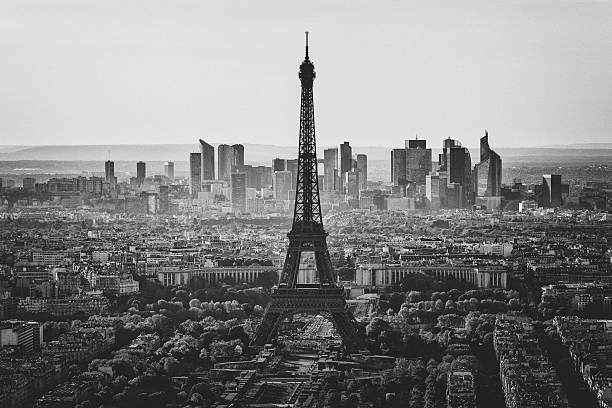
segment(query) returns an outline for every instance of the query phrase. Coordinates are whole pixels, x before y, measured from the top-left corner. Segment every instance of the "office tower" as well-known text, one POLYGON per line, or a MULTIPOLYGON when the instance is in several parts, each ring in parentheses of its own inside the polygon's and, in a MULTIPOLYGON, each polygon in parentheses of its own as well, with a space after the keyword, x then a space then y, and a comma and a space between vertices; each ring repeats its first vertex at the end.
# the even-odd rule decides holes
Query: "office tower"
POLYGON ((284 159, 278 158, 274 158, 272 164, 272 170, 273 172, 280 171, 284 171, 286 170, 285 161, 284 159))
POLYGON ((221 144, 217 147, 218 161, 218 173, 217 175, 219 180, 229 180, 231 172, 232 159, 233 155, 233 150, 231 146, 226 144, 221 144))
POLYGON ((346 194, 352 198, 357 200, 359 199, 360 183, 360 174, 356 171, 349 171, 351 172, 344 173, 345 177, 345 182, 343 183, 346 187, 346 194))
POLYGON ((214 147, 201 139, 199 139, 199 144, 201 159, 201 181, 203 182, 209 180, 215 180, 215 166, 214 147))
POLYGON ((201 173, 201 153, 190 153, 189 168, 189 172, 190 192, 192 198, 196 198, 201 190, 202 186, 201 173))
POLYGON ((241 166, 245 165, 244 164, 244 146, 241 144, 236 144, 232 145, 233 152, 232 165, 241 166))
POLYGON ((407 141, 406 156, 406 178, 408 182, 423 185, 426 181, 426 175, 430 173, 432 169, 432 154, 431 149, 426 149, 426 140, 415 139, 407 141))
POLYGON ((239 214, 246 213, 246 173, 232 173, 230 177, 231 191, 231 195, 232 213, 239 214))
POLYGON ((114 162, 109 160, 105 162, 105 181, 109 183, 114 183, 115 178, 114 173, 114 162))
POLYGON ((273 171, 271 167, 263 166, 259 166, 258 165, 257 170, 258 177, 261 177, 261 185, 260 189, 263 188, 268 188, 273 185, 272 184, 272 177, 273 171))
POLYGON ((480 162, 475 165, 474 170, 474 183, 476 196, 481 197, 494 197, 501 196, 502 161, 499 155, 489 147, 488 138, 488 132, 485 131, 485 135, 480 140, 480 162))
POLYGON ((289 171, 278 171, 273 173, 273 194, 275 199, 282 200, 286 200, 295 198, 289 196, 289 191, 293 189, 292 179, 293 179, 292 173, 289 171))
POLYGON ((428 207, 433 210, 437 210, 446 206, 446 194, 447 184, 445 174, 428 174, 426 177, 426 182, 425 195, 428 201, 428 207))
POLYGON ((222 144, 217 147, 218 155, 218 179, 229 181, 232 170, 232 166, 244 166, 244 146, 240 144, 236 144, 231 146, 226 144, 222 144))
POLYGON ((363 154, 357 154, 356 158, 357 163, 356 168, 359 173, 359 190, 366 190, 367 188, 368 173, 367 166, 367 155, 363 154))
POLYGON ((405 185, 407 184, 406 177, 406 172, 407 168, 406 161, 406 149, 392 149, 391 154, 391 180, 394 186, 405 185))
POLYGON ((174 180, 174 162, 168 161, 164 163, 164 174, 172 183, 174 180))
POLYGON ((460 142, 449 137, 443 141, 443 152, 439 156, 439 171, 448 171, 448 160, 449 150, 454 147, 462 147, 460 142))
POLYGON ((27 191, 33 191, 35 190, 36 178, 26 177, 22 180, 23 189, 27 191))
POLYGON ((345 173, 351 171, 353 162, 352 161, 352 149, 348 142, 345 141, 344 143, 340 145, 340 172, 345 173))
POLYGON ((338 192, 338 149, 336 148, 324 149, 324 176, 323 191, 330 192, 338 192))
POLYGON ((468 148, 455 146, 448 149, 448 161, 447 165, 448 169, 448 181, 449 185, 455 183, 461 186, 462 196, 462 202, 461 206, 465 207, 470 206, 474 203, 472 175, 471 168, 471 158, 468 148))
POLYGON ((159 212, 163 213, 167 213, 169 209, 169 197, 168 186, 164 185, 160 186, 159 187, 159 212))
POLYGON ((289 160, 286 160, 286 171, 290 171, 292 174, 291 188, 294 189, 297 183, 298 163, 298 159, 293 159, 289 160))
POLYGON ((143 183, 146 177, 146 163, 141 161, 140 160, 137 164, 137 177, 136 177, 139 184, 143 183))
POLYGON ((561 182, 561 175, 549 174, 543 175, 542 190, 542 207, 560 207, 562 204, 562 196, 561 191, 562 187, 561 182))

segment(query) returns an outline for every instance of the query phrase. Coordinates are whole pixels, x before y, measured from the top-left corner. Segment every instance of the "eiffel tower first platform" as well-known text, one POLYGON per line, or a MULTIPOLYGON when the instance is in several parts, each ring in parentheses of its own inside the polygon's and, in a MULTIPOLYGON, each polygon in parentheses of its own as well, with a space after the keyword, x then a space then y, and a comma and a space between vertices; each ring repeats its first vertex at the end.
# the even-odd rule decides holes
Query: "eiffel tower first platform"
POLYGON ((343 288, 337 285, 337 278, 332 266, 326 242, 327 234, 323 227, 319 194, 314 117, 313 82, 316 75, 308 53, 308 33, 306 33, 306 54, 299 71, 299 78, 301 82, 301 101, 298 167, 295 206, 292 229, 288 234, 289 245, 279 285, 274 287, 262 321, 256 332, 252 344, 261 346, 269 342, 275 335, 281 320, 298 313, 321 314, 329 318, 342 338, 344 347, 351 352, 362 347, 364 340, 363 332, 348 309, 343 293, 343 288), (302 277, 309 273, 308 280, 302 277))

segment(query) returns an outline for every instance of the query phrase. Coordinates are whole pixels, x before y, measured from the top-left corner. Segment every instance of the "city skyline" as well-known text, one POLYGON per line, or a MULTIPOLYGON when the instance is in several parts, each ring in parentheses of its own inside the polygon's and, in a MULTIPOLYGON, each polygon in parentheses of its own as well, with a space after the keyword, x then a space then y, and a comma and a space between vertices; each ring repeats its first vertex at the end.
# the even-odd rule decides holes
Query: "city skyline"
POLYGON ((326 77, 317 84, 320 145, 337 145, 349 137, 355 146, 367 145, 374 134, 378 143, 391 147, 394 140, 420 135, 428 140, 451 137, 475 148, 484 128, 497 135, 499 148, 608 141, 612 118, 609 112, 612 84, 606 69, 610 64, 610 53, 604 52, 612 36, 607 17, 612 13, 612 4, 596 1, 543 3, 474 1, 462 6, 451 3, 420 5, 411 3, 372 5, 361 4, 347 11, 337 5, 313 4, 312 11, 272 1, 252 9, 250 5, 185 3, 185 7, 168 7, 152 1, 144 12, 138 6, 109 2, 99 6, 68 2, 50 8, 42 2, 20 3, 8 1, 2 7, 2 46, 11 56, 10 63, 0 68, 6 91, 0 103, 2 144, 46 145, 51 144, 141 143, 188 142, 199 137, 215 142, 230 140, 288 145, 296 133, 296 112, 290 109, 300 96, 291 88, 291 62, 297 55, 294 45, 300 42, 303 30, 311 30, 326 77), (358 81, 361 85, 357 95, 354 84, 358 81), (557 26, 565 27, 560 36, 557 26))

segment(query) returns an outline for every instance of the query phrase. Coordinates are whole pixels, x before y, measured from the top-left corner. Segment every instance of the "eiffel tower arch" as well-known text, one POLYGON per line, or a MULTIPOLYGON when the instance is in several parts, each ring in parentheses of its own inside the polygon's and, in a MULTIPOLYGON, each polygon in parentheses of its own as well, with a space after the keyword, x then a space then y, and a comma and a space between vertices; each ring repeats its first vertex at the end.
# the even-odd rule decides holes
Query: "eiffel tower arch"
POLYGON ((363 330, 355 320, 344 299, 343 288, 338 285, 336 275, 331 263, 326 241, 327 234, 323 227, 319 194, 314 117, 313 84, 316 75, 313 63, 309 60, 308 33, 306 33, 306 54, 299 71, 299 78, 301 82, 301 98, 298 167, 295 205, 292 228, 288 234, 289 245, 279 284, 273 288, 270 301, 266 307, 262 322, 256 332, 252 343, 260 346, 270 341, 276 334, 279 324, 284 318, 300 313, 315 314, 319 313, 328 317, 343 340, 346 350, 356 350, 364 344, 363 330))

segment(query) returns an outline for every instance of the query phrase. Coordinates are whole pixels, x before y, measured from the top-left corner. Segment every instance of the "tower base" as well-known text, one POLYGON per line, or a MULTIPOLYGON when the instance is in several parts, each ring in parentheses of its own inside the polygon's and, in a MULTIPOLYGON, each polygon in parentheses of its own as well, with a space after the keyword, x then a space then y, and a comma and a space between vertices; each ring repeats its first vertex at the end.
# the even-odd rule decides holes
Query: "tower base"
POLYGON ((352 314, 348 309, 346 302, 343 296, 343 289, 335 287, 306 287, 290 288, 282 287, 274 288, 269 302, 265 310, 263 318, 252 342, 253 345, 263 346, 274 338, 281 322, 289 316, 302 313, 307 314, 323 314, 333 323, 334 327, 342 338, 344 347, 348 351, 353 352, 363 348, 365 344, 363 331, 355 320, 352 314))

